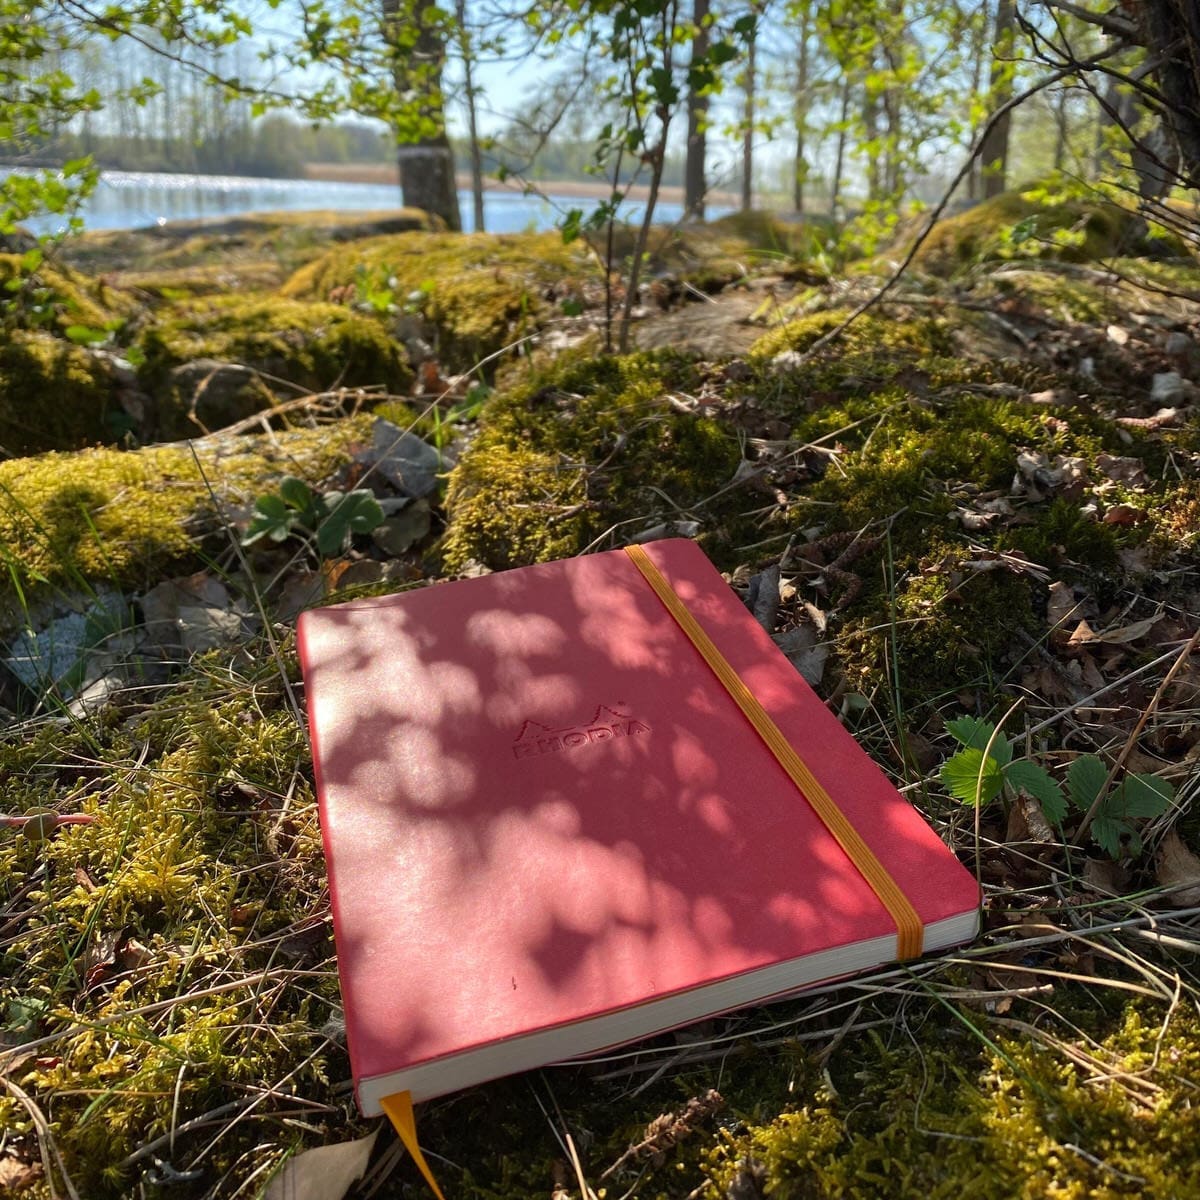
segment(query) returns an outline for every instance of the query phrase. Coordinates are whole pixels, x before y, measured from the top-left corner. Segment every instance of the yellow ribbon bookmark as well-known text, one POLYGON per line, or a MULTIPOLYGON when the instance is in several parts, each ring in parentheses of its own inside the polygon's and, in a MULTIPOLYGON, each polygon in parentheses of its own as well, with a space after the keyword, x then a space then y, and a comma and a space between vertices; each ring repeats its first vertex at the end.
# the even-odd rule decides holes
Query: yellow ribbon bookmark
POLYGON ((403 1091, 382 1098, 380 1103, 406 1148, 438 1200, 445 1199, 420 1148, 417 1137, 412 1097, 410 1091, 403 1091))
POLYGON ((731 666, 642 547, 634 544, 624 549, 680 627, 688 637, 779 762, 892 917, 897 927, 897 955, 900 960, 921 956, 923 945, 924 924, 906 895, 781 732, 767 712, 731 666))

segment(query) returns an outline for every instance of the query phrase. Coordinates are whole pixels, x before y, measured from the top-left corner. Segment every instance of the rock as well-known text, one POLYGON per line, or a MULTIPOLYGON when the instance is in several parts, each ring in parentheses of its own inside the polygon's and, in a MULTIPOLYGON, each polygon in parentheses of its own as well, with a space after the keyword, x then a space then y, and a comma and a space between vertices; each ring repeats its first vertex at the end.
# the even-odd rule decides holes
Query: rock
POLYGON ((1151 399, 1161 404, 1168 405, 1174 404, 1184 401, 1188 398, 1191 389, 1187 381, 1176 371, 1156 374, 1153 379, 1151 391, 1151 399))
POLYGON ((453 466, 453 456, 440 451, 413 433, 405 431, 385 419, 377 418, 373 428, 371 447, 356 456, 358 461, 371 465, 396 489, 411 497, 420 498, 432 492, 437 487, 437 476, 453 466))
POLYGON ((71 613, 51 621, 39 632, 23 631, 14 639, 2 661, 21 683, 39 694, 62 681, 86 659, 90 651, 104 644, 128 619, 127 603, 117 592, 98 594, 86 610, 71 613))
POLYGON ((1195 378, 1200 372, 1200 343, 1194 338, 1180 331, 1174 331, 1168 335, 1164 348, 1166 353, 1175 363, 1180 373, 1188 378, 1195 378))
POLYGON ((389 557, 399 557, 427 536, 431 527, 431 512, 427 502, 420 500, 411 503, 398 514, 387 518, 371 532, 372 541, 389 557))
POLYGON ((194 575, 167 581, 148 591, 141 600, 145 628, 148 638, 165 658, 176 660, 235 641, 250 631, 247 615, 237 610, 223 582, 205 572, 199 572, 194 575))

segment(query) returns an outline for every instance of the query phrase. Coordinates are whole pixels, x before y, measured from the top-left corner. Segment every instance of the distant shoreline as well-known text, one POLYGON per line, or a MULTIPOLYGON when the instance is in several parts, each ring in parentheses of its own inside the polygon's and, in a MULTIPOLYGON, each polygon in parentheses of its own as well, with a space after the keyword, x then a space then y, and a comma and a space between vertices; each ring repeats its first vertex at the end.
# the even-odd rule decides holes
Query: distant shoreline
MULTIPOLYGON (((355 163, 307 163, 302 178, 318 181, 399 185, 398 167, 389 164, 355 163)), ((562 180, 537 180, 535 186, 548 194, 585 199, 604 199, 610 194, 612 185, 599 181, 562 180)), ((516 180, 501 181, 488 176, 483 183, 487 191, 524 192, 524 185, 516 180)), ((739 207, 740 197, 728 191, 710 191, 706 198, 708 203, 724 207, 739 207)), ((684 193, 681 187, 662 186, 658 198, 665 203, 683 204, 684 193)), ((645 201, 650 190, 643 184, 630 188, 628 198, 633 201, 645 201)), ((471 176, 461 171, 456 178, 459 189, 470 190, 471 176)))

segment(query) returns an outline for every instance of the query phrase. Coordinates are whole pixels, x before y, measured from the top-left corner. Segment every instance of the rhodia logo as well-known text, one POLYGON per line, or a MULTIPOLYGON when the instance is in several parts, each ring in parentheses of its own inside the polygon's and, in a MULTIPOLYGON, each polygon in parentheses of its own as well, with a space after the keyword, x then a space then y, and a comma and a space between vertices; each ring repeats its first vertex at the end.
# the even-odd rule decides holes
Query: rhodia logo
POLYGON ((602 704, 598 706, 591 720, 580 724, 552 728, 532 720, 526 720, 512 746, 513 756, 519 759, 583 747, 591 744, 650 733, 650 727, 632 715, 602 704))

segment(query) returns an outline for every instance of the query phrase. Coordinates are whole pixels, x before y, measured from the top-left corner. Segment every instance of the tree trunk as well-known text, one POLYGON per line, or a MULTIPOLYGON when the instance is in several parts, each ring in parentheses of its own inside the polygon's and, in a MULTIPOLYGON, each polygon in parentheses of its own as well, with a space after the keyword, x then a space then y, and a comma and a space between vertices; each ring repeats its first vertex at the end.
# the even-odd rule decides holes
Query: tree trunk
POLYGON ((839 220, 840 197, 844 164, 844 158, 851 91, 851 86, 848 78, 843 78, 842 99, 837 141, 835 167, 831 190, 831 217, 835 221, 839 220))
POLYGON ((753 146, 756 79, 756 53, 757 29, 751 32, 748 41, 744 93, 742 165, 742 180, 741 211, 750 211, 753 206, 753 146))
MULTIPOLYGON (((1013 29, 1015 18, 1015 0, 998 0, 994 26, 990 97, 993 113, 1012 98, 1012 79, 1011 62, 1013 47, 1013 29)), ((982 145, 980 155, 983 195, 985 199, 999 194, 1005 190, 1011 116, 1010 112, 1006 112, 991 125, 982 145)))
POLYGON ((793 203, 796 214, 803 214, 805 198, 804 193, 808 175, 808 165, 805 157, 808 110, 810 106, 809 87, 809 43, 811 14, 807 6, 802 10, 799 37, 796 86, 793 111, 796 140, 793 179, 793 203))
POLYGON ((459 231, 461 227, 453 154, 447 137, 441 86, 445 49, 442 32, 436 24, 437 12, 418 3, 411 8, 401 0, 382 0, 385 35, 394 51, 393 71, 398 94, 413 92, 418 96, 416 117, 423 126, 433 125, 434 132, 411 138, 403 120, 395 131, 398 144, 398 161, 403 201, 406 206, 422 209, 442 219, 451 231, 459 231))
MULTIPOLYGON (((709 104, 707 89, 698 88, 693 80, 689 85, 687 105, 687 139, 685 173, 685 214, 703 221, 705 213, 706 128, 709 104)), ((694 0, 693 11, 694 32, 692 42, 692 61, 696 63, 707 56, 710 44, 709 15, 710 7, 709 0, 694 0)))
POLYGON ((1155 72, 1164 103, 1163 136, 1155 148, 1160 164, 1175 172, 1178 182, 1189 188, 1200 188, 1200 9, 1194 0, 1144 0, 1138 9, 1143 40, 1151 55, 1163 63, 1155 72))
POLYGON ((473 209, 473 231, 479 232, 485 231, 485 220, 482 157, 477 127, 477 111, 473 77, 474 55, 468 30, 465 0, 456 0, 457 33, 463 65, 467 107, 469 148, 471 170, 473 209))

